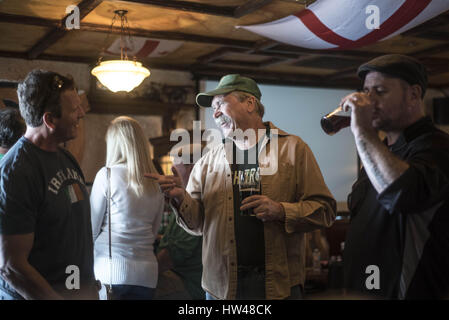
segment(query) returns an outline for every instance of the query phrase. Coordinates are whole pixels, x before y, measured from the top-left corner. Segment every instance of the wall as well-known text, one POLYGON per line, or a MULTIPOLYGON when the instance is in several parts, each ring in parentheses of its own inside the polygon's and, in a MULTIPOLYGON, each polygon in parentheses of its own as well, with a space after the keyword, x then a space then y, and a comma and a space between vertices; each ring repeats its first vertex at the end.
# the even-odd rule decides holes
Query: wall
MULTIPOLYGON (((87 182, 93 182, 96 174, 101 167, 105 165, 106 153, 105 135, 109 124, 112 120, 121 114, 112 114, 108 115, 98 114, 88 114, 85 119, 86 137, 85 153, 81 165, 87 182)), ((157 137, 161 135, 162 131, 161 121, 160 117, 154 116, 145 116, 127 115, 136 119, 141 125, 147 137, 157 137)))
MULTIPOLYGON (((83 159, 79 162, 82 168, 87 182, 92 182, 96 173, 105 163, 105 153, 106 147, 104 139, 107 127, 111 120, 120 115, 127 115, 132 116, 140 122, 148 138, 157 137, 162 134, 162 121, 160 116, 135 116, 124 113, 118 114, 101 114, 87 113, 84 119, 85 135, 85 150, 83 159)), ((0 80, 20 81, 32 70, 37 68, 47 70, 54 71, 64 75, 70 74, 74 79, 79 89, 89 93, 91 77, 89 65, 80 63, 58 62, 39 60, 28 60, 9 58, 0 58, 0 80)), ((195 83, 192 79, 190 73, 182 72, 152 69, 150 77, 146 79, 142 85, 147 85, 151 82, 155 82, 172 85, 187 86, 194 88, 195 83)), ((190 129, 192 121, 194 118, 194 111, 190 112, 183 110, 179 121, 176 122, 177 127, 186 127, 190 129)), ((186 103, 194 103, 194 93, 193 91, 188 94, 186 103)))
MULTIPOLYGON (((106 149, 105 136, 107 128, 111 120, 120 115, 126 115, 135 118, 142 126, 147 137, 152 138, 162 136, 162 118, 159 116, 151 116, 127 114, 125 111, 126 106, 123 105, 124 112, 119 114, 102 114, 88 113, 85 118, 86 124, 86 151, 81 164, 87 182, 93 182, 97 171, 105 164, 106 149)), ((161 83, 173 86, 185 86, 194 88, 194 82, 191 78, 190 73, 183 72, 152 69, 150 77, 145 80, 137 89, 141 90, 153 83, 161 83)), ((191 112, 182 109, 179 119, 176 124, 176 127, 182 127, 190 130, 194 116, 193 108, 191 112)), ((193 90, 187 96, 185 103, 194 103, 194 95, 193 90)))
POLYGON ((42 69, 56 72, 65 75, 69 74, 74 78, 75 82, 80 90, 88 91, 90 84, 89 80, 90 78, 90 67, 86 64, 80 63, 58 62, 39 60, 28 60, 8 58, 0 58, 0 79, 13 81, 19 81, 25 78, 25 77, 32 69, 42 69))
MULTIPOLYGON (((426 114, 433 116, 433 98, 449 97, 449 88, 446 89, 431 89, 427 90, 424 100, 426 108, 426 114)), ((448 133, 449 133, 449 124, 445 125, 437 125, 438 128, 448 133)), ((449 108, 449 104, 447 107, 449 108)))

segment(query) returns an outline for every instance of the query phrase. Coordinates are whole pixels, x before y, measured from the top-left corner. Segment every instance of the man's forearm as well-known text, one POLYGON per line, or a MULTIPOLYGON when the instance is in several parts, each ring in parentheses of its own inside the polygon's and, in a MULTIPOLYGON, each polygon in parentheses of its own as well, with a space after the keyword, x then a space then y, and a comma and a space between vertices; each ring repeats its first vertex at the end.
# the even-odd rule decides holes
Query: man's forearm
POLYGON ((20 295, 26 299, 51 300, 58 300, 62 298, 39 273, 35 268, 28 264, 26 264, 19 266, 9 266, 1 269, 0 274, 20 295))
POLYGON ((404 173, 409 167, 408 163, 398 158, 391 152, 388 149, 381 141, 376 134, 370 133, 360 133, 354 136, 358 152, 366 172, 371 182, 378 193, 380 193, 384 190, 404 173))

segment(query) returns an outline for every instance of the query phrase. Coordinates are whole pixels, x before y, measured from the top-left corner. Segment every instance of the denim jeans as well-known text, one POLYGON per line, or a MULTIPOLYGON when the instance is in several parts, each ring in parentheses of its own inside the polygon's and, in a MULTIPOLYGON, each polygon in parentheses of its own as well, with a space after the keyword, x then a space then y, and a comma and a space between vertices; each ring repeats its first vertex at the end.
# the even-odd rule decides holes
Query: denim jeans
POLYGON ((152 300, 155 292, 155 288, 150 288, 141 286, 129 285, 112 285, 112 300, 152 300))
POLYGON ((17 293, 13 291, 7 289, 5 288, 10 288, 10 287, 5 280, 1 277, 0 278, 0 300, 23 300, 23 297, 21 296, 17 293))
POLYGON ((5 291, 1 290, 0 291, 0 300, 23 300, 23 298, 15 295, 13 295, 5 291))

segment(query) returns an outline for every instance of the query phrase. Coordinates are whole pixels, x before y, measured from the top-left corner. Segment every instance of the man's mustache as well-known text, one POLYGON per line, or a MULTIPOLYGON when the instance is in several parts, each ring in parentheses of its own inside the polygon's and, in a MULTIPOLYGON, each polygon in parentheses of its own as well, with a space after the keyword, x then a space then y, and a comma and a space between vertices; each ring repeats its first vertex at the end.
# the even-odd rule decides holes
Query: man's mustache
POLYGON ((223 124, 227 124, 231 123, 231 118, 228 117, 224 115, 221 115, 221 116, 215 119, 215 121, 217 125, 217 126, 221 127, 223 124))

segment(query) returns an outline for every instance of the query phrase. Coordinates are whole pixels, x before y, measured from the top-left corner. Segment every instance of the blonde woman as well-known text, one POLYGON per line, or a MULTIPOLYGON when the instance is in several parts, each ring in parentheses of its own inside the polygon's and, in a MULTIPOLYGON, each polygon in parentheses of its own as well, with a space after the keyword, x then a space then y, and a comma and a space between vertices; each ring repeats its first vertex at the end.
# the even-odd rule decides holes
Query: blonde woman
POLYGON ((107 167, 111 168, 110 184, 111 190, 112 279, 113 299, 152 299, 157 282, 158 274, 158 263, 153 251, 153 246, 161 220, 164 204, 164 198, 155 182, 144 178, 144 172, 157 172, 150 157, 149 148, 149 143, 145 137, 142 128, 135 119, 122 116, 113 120, 107 130, 106 139, 107 148, 106 167, 101 168, 97 174, 93 185, 90 197, 95 259, 94 263, 95 275, 102 283, 109 284, 110 280, 108 219, 106 215, 108 182, 107 175, 107 167))

